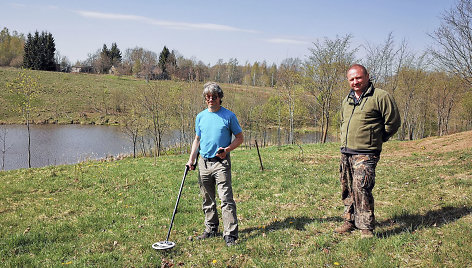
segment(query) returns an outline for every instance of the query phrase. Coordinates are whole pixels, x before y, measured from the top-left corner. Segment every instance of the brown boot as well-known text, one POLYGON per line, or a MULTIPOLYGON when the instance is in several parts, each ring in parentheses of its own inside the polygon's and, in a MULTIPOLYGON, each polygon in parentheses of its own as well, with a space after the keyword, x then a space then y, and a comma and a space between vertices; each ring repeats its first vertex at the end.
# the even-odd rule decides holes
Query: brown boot
POLYGON ((335 228, 335 230, 334 231, 341 234, 350 232, 354 230, 355 229, 355 225, 351 222, 347 221, 345 221, 343 225, 339 227, 335 228))
POLYGON ((362 230, 361 231, 361 238, 370 238, 374 237, 373 231, 368 229, 364 229, 362 230))

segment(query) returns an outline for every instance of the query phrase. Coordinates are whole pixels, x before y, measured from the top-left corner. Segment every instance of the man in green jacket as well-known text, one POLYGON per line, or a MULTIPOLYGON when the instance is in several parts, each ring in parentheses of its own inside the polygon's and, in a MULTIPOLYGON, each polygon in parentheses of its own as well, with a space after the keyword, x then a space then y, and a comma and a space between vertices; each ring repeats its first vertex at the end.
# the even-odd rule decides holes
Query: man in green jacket
POLYGON ((374 87, 369 78, 369 74, 364 66, 356 64, 350 67, 347 73, 347 77, 351 90, 342 103, 341 114, 341 147, 340 178, 342 189, 342 198, 344 205, 344 212, 343 217, 345 221, 343 225, 334 230, 338 233, 348 233, 356 229, 360 229, 362 238, 373 237, 373 231, 375 227, 374 202, 372 191, 375 184, 375 170, 382 148, 382 144, 395 134, 401 123, 399 111, 392 96, 388 92, 374 87))

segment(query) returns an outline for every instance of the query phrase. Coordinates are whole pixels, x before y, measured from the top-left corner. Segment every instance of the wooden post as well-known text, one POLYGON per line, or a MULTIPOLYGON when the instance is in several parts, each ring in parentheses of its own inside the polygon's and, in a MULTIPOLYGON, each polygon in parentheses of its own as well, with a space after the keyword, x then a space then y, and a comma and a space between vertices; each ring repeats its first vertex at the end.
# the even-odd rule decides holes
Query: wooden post
POLYGON ((262 172, 264 170, 261 158, 261 155, 260 154, 258 144, 256 139, 255 142, 255 143, 257 150, 260 163, 260 168, 262 172))

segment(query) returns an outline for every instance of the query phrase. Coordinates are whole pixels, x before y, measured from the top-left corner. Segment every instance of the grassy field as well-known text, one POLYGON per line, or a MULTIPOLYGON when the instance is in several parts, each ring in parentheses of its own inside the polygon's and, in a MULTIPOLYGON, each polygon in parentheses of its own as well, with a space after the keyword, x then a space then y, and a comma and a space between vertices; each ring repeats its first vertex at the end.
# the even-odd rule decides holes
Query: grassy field
POLYGON ((338 178, 339 144, 335 143, 262 148, 261 153, 265 170, 260 172, 256 149, 239 149, 233 152, 233 185, 238 208, 240 231, 239 245, 228 248, 220 237, 202 241, 193 239, 204 229, 196 173, 192 171, 187 177, 170 240, 177 243, 170 251, 156 251, 151 248, 152 243, 165 239, 186 162, 188 155, 166 156, 159 158, 156 166, 151 158, 129 159, 112 162, 86 162, 74 165, 0 172, 0 262, 7 267, 60 267, 64 266, 131 267, 417 267, 472 267, 472 131, 449 136, 408 142, 387 142, 377 169, 377 180, 375 188, 377 226, 374 238, 361 239, 358 231, 346 236, 333 233, 333 229, 342 223, 342 208, 338 178))

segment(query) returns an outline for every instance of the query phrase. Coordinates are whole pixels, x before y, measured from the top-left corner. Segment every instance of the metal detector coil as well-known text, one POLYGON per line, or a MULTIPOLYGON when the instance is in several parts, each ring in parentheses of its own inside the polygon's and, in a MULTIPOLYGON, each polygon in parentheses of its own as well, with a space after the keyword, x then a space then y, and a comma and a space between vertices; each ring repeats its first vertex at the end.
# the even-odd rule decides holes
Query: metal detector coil
POLYGON ((170 241, 161 241, 153 244, 152 247, 153 248, 157 250, 165 250, 173 248, 175 245, 175 243, 170 241))

